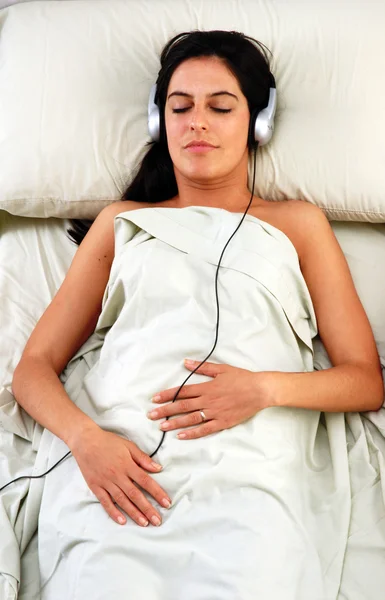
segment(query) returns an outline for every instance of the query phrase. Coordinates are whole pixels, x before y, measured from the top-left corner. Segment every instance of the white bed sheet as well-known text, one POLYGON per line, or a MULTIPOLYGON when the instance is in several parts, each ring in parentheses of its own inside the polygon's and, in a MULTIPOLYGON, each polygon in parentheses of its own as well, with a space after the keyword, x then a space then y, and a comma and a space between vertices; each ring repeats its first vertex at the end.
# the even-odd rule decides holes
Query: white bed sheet
POLYGON ((35 324, 59 287, 70 264, 77 247, 66 237, 66 229, 69 225, 69 221, 55 218, 45 219, 16 217, 4 211, 0 211, 0 332, 1 336, 0 355, 0 386, 10 387, 12 374, 27 340, 35 324))
MULTIPOLYGON (((60 285, 77 248, 66 236, 68 221, 57 219, 39 219, 16 217, 0 210, 0 424, 12 415, 10 411, 12 373, 33 327, 60 285)), ((378 510, 382 499, 385 507, 385 482, 384 467, 385 445, 385 409, 364 415, 346 415, 349 462, 352 469, 352 519, 339 600, 383 600, 385 581, 385 510, 378 510), (361 564, 373 564, 373 569, 368 572, 359 571, 361 564), (363 477, 367 484, 362 487, 363 477)), ((353 223, 332 223, 334 230, 347 258, 356 285, 373 327, 383 366, 385 366, 385 284, 382 273, 385 256, 385 225, 353 223)), ((39 438, 31 419, 25 418, 25 429, 18 434, 1 434, 0 455, 4 448, 9 448, 11 436, 14 452, 20 456, 6 474, 0 461, 1 485, 12 478, 32 471, 39 438)), ((36 535, 24 534, 21 574, 22 583, 18 597, 22 600, 39 600, 36 554, 36 535)), ((322 345, 316 341, 315 366, 326 369, 330 364, 322 345)), ((20 534, 28 519, 22 509, 15 523, 18 540, 23 538, 20 534)))
MULTIPOLYGON (((32 473, 38 438, 33 420, 20 410, 24 418, 15 420, 16 412, 11 394, 12 374, 33 327, 59 287, 72 260, 77 247, 65 236, 69 221, 54 218, 46 219, 15 217, 4 211, 0 211, 0 420, 0 486, 18 476, 32 473), (10 431, 10 423, 15 425, 14 432, 10 431)), ((17 596, 17 584, 14 578, 3 574, 6 569, 2 564, 0 579, 0 599, 5 600, 17 598, 21 600, 39 600, 39 575, 37 567, 37 535, 26 527, 26 522, 34 522, 33 516, 26 514, 22 506, 28 485, 23 490, 17 489, 21 499, 14 505, 14 514, 9 516, 9 528, 3 526, 0 539, 1 551, 10 559, 19 549, 22 556, 20 568, 21 587, 17 596)), ((0 514, 6 513, 10 494, 16 494, 11 485, 5 499, 0 497, 0 514)))
MULTIPOLYGON (((53 297, 61 283, 68 269, 77 248, 66 235, 66 230, 69 226, 69 220, 50 218, 44 219, 15 216, 0 210, 0 387, 11 389, 12 374, 27 340, 38 319, 53 297)), ((352 222, 332 222, 331 225, 347 259, 356 287, 373 329, 382 365, 385 369, 385 279, 383 272, 385 261, 385 224, 358 223, 352 222)), ((326 368, 330 366, 326 353, 318 338, 315 338, 315 364, 317 368, 326 368)))

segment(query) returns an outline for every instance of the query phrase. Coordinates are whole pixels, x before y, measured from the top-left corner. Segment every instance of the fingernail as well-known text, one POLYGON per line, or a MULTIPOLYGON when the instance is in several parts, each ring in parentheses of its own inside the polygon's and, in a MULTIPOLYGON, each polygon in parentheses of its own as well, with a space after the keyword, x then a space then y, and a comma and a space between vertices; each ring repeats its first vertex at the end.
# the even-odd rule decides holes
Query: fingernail
POLYGON ((156 395, 154 396, 150 399, 154 402, 159 402, 161 400, 161 396, 160 395, 156 395))
POLYGON ((155 516, 151 517, 151 523, 152 521, 153 525, 158 526, 161 524, 161 520, 159 519, 160 518, 154 515, 155 516))
POLYGON ((167 421, 165 421, 160 424, 160 429, 164 430, 168 430, 170 427, 170 423, 167 421))
POLYGON ((195 364, 195 361, 190 359, 185 359, 184 361, 186 365, 187 365, 191 366, 195 364))
POLYGON ((139 519, 139 523, 143 526, 148 526, 149 523, 148 520, 143 517, 140 517, 139 519))
POLYGON ((186 434, 184 433, 180 433, 176 436, 180 439, 182 439, 186 438, 186 434))
POLYGON ((117 519, 120 524, 123 525, 125 523, 125 519, 122 517, 120 515, 117 519))
POLYGON ((158 469, 156 470, 161 470, 163 467, 160 465, 154 462, 151 462, 151 465, 152 467, 158 469))
POLYGON ((161 502, 162 506, 164 506, 166 508, 170 508, 171 506, 171 502, 166 498, 164 498, 161 502))
POLYGON ((154 411, 150 411, 147 416, 150 418, 156 418, 158 414, 158 413, 155 409, 154 411))

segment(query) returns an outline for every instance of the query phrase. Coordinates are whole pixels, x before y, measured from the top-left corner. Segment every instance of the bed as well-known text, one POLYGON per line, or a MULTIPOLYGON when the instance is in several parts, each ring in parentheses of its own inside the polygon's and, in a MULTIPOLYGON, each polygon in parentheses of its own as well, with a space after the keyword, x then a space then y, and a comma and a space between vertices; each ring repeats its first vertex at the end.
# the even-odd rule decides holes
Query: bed
MULTIPOLYGON (((120 197, 144 151, 144 142, 148 140, 146 116, 148 94, 158 69, 158 55, 163 45, 174 33, 195 29, 238 29, 264 42, 273 53, 272 69, 277 79, 278 107, 273 142, 258 151, 255 193, 274 202, 295 198, 317 204, 325 211, 344 253, 374 333, 383 371, 385 367, 385 181, 385 83, 381 75, 385 66, 385 6, 378 0, 339 1, 229 0, 50 0, 25 2, 3 2, 0 17, 0 487, 16 476, 41 473, 35 463, 43 431, 16 403, 12 395, 12 375, 30 332, 62 282, 77 247, 68 239, 69 218, 93 219, 103 207, 120 197)), ((334 523, 337 530, 345 523, 344 543, 336 544, 335 557, 323 566, 327 592, 319 600, 383 600, 385 585, 385 409, 376 412, 321 415, 320 431, 339 459, 332 470, 333 494, 344 494, 341 522, 334 523)), ((23 480, 0 493, 0 600, 40 600, 37 527, 43 480, 23 480)), ((315 370, 332 366, 320 339, 313 339, 315 370)))

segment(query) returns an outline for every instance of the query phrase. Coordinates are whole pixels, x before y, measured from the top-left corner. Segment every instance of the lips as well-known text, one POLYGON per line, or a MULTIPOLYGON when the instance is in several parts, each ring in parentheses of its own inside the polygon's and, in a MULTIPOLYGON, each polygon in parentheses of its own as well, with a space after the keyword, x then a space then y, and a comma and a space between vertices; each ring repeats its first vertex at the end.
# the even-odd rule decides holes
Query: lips
POLYGON ((190 142, 184 147, 187 148, 199 147, 206 148, 213 148, 217 147, 205 141, 201 140, 194 140, 190 142))

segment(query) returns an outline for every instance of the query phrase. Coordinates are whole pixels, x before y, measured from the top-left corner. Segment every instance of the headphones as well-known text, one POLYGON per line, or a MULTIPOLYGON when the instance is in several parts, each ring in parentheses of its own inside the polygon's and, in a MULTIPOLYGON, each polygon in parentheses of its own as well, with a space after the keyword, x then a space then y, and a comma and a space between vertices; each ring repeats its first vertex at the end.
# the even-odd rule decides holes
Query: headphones
MULTIPOLYGON (((277 102, 275 77, 270 72, 271 85, 270 83, 268 106, 259 111, 256 109, 251 113, 248 140, 248 144, 250 148, 257 142, 259 146, 263 146, 269 142, 272 136, 274 129, 274 120, 277 102)), ((148 129, 151 140, 155 142, 159 141, 160 133, 160 111, 159 107, 155 102, 157 87, 155 83, 151 88, 149 97, 148 108, 148 129)))

